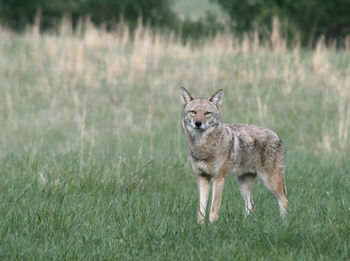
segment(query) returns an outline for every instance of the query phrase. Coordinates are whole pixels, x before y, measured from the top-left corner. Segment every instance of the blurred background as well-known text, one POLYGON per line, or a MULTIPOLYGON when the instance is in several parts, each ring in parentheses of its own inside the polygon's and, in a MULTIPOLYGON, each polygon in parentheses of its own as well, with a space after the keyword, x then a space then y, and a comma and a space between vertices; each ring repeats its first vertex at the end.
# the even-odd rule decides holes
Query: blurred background
POLYGON ((266 36, 266 32, 270 31, 272 20, 277 18, 280 22, 282 35, 290 42, 298 38, 304 46, 313 46, 319 37, 324 36, 327 41, 333 41, 338 40, 338 45, 343 45, 344 38, 350 34, 350 2, 346 0, 263 0, 170 0, 87 0, 0 0, 0 20, 2 25, 17 31, 22 31, 37 21, 43 30, 53 31, 64 16, 69 18, 76 29, 81 19, 89 17, 94 25, 104 27, 109 31, 122 21, 135 28, 138 20, 142 18, 142 23, 163 30, 170 30, 180 34, 185 39, 189 38, 194 39, 210 35, 212 36, 224 30, 229 30, 240 36, 249 32, 258 31, 260 37, 266 36))

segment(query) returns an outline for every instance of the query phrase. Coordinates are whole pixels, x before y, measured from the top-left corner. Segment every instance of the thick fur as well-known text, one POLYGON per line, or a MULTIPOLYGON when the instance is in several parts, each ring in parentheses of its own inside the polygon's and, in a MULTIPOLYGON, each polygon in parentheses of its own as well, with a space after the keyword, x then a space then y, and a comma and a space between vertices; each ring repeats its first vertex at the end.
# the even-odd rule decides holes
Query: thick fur
POLYGON ((276 198, 279 204, 281 216, 284 217, 287 211, 287 205, 286 192, 284 180, 285 162, 285 150, 281 140, 274 132, 268 129, 252 125, 234 124, 223 124, 220 119, 219 106, 221 105, 223 94, 222 90, 217 91, 214 95, 207 99, 197 99, 188 92, 185 88, 181 88, 181 99, 184 106, 182 124, 184 131, 190 160, 194 169, 198 176, 199 198, 198 222, 203 223, 204 221, 209 190, 210 182, 213 184, 213 194, 209 218, 210 223, 217 220, 221 201, 221 197, 226 177, 233 175, 235 176, 242 196, 245 202, 246 216, 253 210, 254 203, 252 193, 255 178, 259 177, 276 198))

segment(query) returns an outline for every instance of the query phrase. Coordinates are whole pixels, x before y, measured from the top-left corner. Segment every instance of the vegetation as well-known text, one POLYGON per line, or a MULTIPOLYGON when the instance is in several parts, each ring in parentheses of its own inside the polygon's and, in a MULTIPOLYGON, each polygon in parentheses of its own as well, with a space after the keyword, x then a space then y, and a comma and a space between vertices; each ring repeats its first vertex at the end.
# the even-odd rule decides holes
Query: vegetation
POLYGON ((242 37, 248 33, 259 31, 259 36, 262 40, 270 30, 274 17, 282 22, 280 31, 284 36, 288 44, 292 44, 296 38, 303 46, 314 47, 318 39, 323 36, 328 43, 337 41, 337 46, 344 47, 344 41, 350 34, 350 1, 342 0, 335 2, 331 0, 288 0, 284 1, 276 0, 257 1, 225 0, 193 0, 189 1, 179 0, 122 0, 117 1, 111 0, 49 0, 34 0, 30 1, 20 0, 0 0, 0 22, 17 31, 23 31, 28 25, 39 24, 42 30, 50 30, 55 29, 63 17, 69 17, 74 27, 79 27, 82 19, 88 18, 97 26, 102 26, 112 31, 118 23, 127 23, 131 30, 135 29, 140 18, 144 25, 148 25, 158 29, 174 31, 185 39, 199 39, 203 37, 212 36, 225 30, 232 30, 237 36, 242 37))
POLYGON ((174 0, 173 3, 173 8, 178 17, 182 20, 190 20, 194 21, 199 20, 205 18, 206 14, 211 14, 222 20, 222 19, 227 20, 228 16, 226 14, 221 8, 219 4, 210 0, 174 0))
POLYGON ((349 173, 350 142, 349 138, 350 112, 350 49, 337 51, 320 42, 315 51, 302 51, 297 44, 293 49, 286 49, 285 40, 281 38, 276 26, 268 42, 259 42, 257 35, 240 40, 232 34, 218 34, 215 38, 205 39, 195 48, 170 35, 155 33, 140 23, 132 36, 126 24, 113 33, 97 29, 91 24, 84 25, 87 30, 74 32, 63 22, 58 34, 40 34, 39 29, 19 35, 0 29, 0 237, 0 256, 2 260, 30 259, 143 260, 350 260, 350 232, 349 173), (222 113, 224 122, 257 124, 273 129, 282 137, 287 149, 286 181, 290 211, 286 220, 280 219, 276 201, 261 184, 257 184, 254 193, 257 210, 248 218, 244 218, 244 207, 233 177, 226 183, 219 220, 215 225, 206 224, 202 226, 196 224, 197 196, 196 178, 188 160, 183 134, 180 125, 182 106, 179 99, 179 89, 182 85, 200 96, 206 96, 223 87, 225 94, 222 113))
POLYGON ((49 1, 43 0, 34 0, 29 1, 23 0, 14 0, 10 1, 4 0, 0 0, 0 18, 2 22, 15 29, 19 30, 24 28, 28 25, 34 24, 35 17, 39 15, 41 28, 46 29, 56 27, 58 23, 64 15, 69 15, 73 23, 76 24, 80 18, 89 17, 97 25, 103 24, 110 28, 123 18, 130 25, 136 25, 139 17, 143 17, 146 22, 156 26, 166 25, 173 28, 177 18, 171 8, 172 0, 124 0, 120 1, 108 0, 87 0, 83 1, 77 0, 53 0, 49 1))
POLYGON ((350 19, 348 14, 350 13, 350 2, 346 0, 337 1, 327 0, 310 0, 306 1, 300 0, 287 0, 283 1, 279 0, 254 1, 228 0, 213 0, 221 5, 223 10, 227 12, 231 18, 233 23, 233 27, 235 31, 242 34, 257 28, 261 30, 265 30, 269 28, 274 17, 276 17, 283 22, 282 30, 289 38, 300 37, 304 45, 310 43, 316 43, 321 36, 325 36, 326 40, 333 41, 343 39, 350 34, 350 19))
POLYGON ((180 2, 175 6, 173 0, 125 0, 121 1, 105 0, 96 1, 92 0, 83 1, 75 0, 48 1, 42 0, 29 1, 17 0, 9 1, 0 0, 0 22, 6 26, 18 32, 23 31, 27 28, 35 24, 39 26, 41 31, 51 31, 57 29, 59 24, 63 18, 67 21, 71 22, 74 28, 79 30, 84 20, 89 20, 97 26, 105 28, 110 31, 115 30, 118 25, 125 23, 132 32, 140 22, 145 26, 150 26, 158 30, 175 32, 182 37, 184 42, 188 39, 197 40, 202 37, 211 36, 224 29, 223 21, 220 21, 217 16, 220 10, 218 5, 206 1, 207 9, 203 10, 198 10, 197 15, 194 17, 180 15, 181 12, 185 12, 187 2, 180 2), (212 6, 216 7, 216 13, 208 11, 212 6))

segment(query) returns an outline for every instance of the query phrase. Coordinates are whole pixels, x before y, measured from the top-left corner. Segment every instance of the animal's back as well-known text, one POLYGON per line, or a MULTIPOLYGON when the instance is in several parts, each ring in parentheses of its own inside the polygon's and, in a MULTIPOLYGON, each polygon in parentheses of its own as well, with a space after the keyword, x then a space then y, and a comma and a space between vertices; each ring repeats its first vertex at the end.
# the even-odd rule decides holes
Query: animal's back
POLYGON ((237 146, 238 150, 237 154, 239 154, 235 163, 243 166, 248 164, 262 170, 271 171, 277 167, 284 168, 285 154, 285 150, 282 142, 280 138, 272 131, 266 128, 261 127, 253 125, 235 124, 228 124, 227 126, 236 134, 237 140, 237 146))

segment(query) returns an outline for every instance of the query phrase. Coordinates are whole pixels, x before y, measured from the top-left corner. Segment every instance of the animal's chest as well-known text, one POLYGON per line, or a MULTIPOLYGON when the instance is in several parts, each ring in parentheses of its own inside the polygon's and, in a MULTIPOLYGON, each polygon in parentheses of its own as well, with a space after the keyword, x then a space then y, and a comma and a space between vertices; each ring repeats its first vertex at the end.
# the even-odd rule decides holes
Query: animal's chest
POLYGON ((215 165, 207 162, 208 161, 202 160, 197 160, 192 158, 191 161, 192 161, 192 165, 194 169, 198 174, 200 173, 204 173, 210 175, 215 175, 216 171, 215 170, 215 165))
POLYGON ((199 174, 204 173, 213 176, 217 175, 220 169, 220 165, 222 165, 222 158, 218 157, 221 153, 220 144, 220 137, 212 137, 212 135, 208 135, 198 138, 194 137, 194 139, 188 139, 187 142, 188 150, 192 165, 195 172, 199 174))
POLYGON ((192 165, 194 169, 198 174, 200 173, 204 173, 213 176, 217 175, 223 162, 222 162, 221 158, 216 155, 215 151, 210 150, 209 151, 208 148, 201 150, 190 150, 190 156, 192 165))

